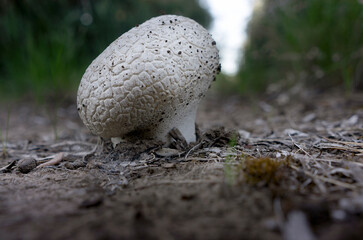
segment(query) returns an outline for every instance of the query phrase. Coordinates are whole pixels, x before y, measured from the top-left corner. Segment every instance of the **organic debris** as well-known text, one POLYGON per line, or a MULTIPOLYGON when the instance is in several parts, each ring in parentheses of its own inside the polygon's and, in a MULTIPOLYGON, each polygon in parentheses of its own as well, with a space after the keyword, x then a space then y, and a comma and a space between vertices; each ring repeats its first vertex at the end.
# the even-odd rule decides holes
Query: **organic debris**
POLYGON ((240 167, 243 173, 243 180, 247 182, 252 184, 263 183, 268 184, 272 183, 275 184, 280 182, 283 174, 282 171, 286 170, 289 164, 288 156, 287 158, 281 160, 277 159, 273 159, 269 157, 264 157, 256 158, 247 156, 242 160, 240 160, 240 167))
POLYGON ((0 173, 4 173, 11 172, 12 169, 16 166, 16 162, 18 161, 15 160, 13 161, 12 161, 8 164, 5 166, 1 168, 0 169, 0 173))
POLYGON ((58 164, 63 160, 64 154, 63 152, 56 154, 53 158, 52 160, 46 162, 39 165, 38 167, 40 168, 48 166, 52 166, 58 164))

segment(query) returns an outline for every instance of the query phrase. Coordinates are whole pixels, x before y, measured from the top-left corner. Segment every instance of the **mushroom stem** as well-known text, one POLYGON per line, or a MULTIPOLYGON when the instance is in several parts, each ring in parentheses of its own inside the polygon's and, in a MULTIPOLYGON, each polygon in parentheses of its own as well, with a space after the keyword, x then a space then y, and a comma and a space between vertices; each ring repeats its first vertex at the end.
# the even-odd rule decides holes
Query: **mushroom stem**
POLYGON ((187 142, 188 144, 196 141, 195 126, 195 122, 197 110, 197 106, 193 109, 192 109, 183 116, 182 116, 171 124, 166 128, 163 129, 167 129, 167 132, 162 132, 157 136, 161 138, 161 140, 166 140, 169 144, 171 141, 170 137, 168 134, 174 127, 178 129, 181 133, 187 142), (167 139, 164 138, 167 137, 167 139))
POLYGON ((138 139, 153 139, 162 141, 168 145, 171 143, 172 139, 169 134, 169 133, 173 128, 177 128, 183 136, 188 144, 196 141, 195 124, 196 115, 197 111, 197 107, 192 108, 183 115, 178 118, 172 121, 164 122, 152 130, 154 131, 137 131, 132 134, 126 135, 123 137, 115 137, 111 138, 111 143, 112 141, 114 147, 125 140, 128 141, 134 141, 138 139))

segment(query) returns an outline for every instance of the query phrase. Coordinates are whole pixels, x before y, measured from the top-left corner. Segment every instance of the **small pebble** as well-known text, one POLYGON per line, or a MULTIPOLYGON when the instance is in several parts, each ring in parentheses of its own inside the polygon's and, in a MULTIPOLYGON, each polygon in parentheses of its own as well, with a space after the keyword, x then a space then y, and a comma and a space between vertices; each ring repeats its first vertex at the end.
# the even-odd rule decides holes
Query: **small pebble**
POLYGON ((23 158, 25 159, 21 159, 18 164, 18 168, 20 172, 25 174, 28 173, 34 169, 37 165, 37 163, 35 159, 33 158, 23 158))
POLYGON ((343 221, 347 218, 347 214, 344 210, 338 209, 339 210, 335 210, 331 212, 331 217, 335 220, 339 221, 343 221))
POLYGON ((183 194, 181 196, 181 200, 187 201, 195 199, 196 195, 194 194, 188 193, 183 194))
POLYGON ((162 148, 154 152, 159 156, 162 157, 172 157, 179 156, 181 153, 182 152, 176 149, 166 148, 162 148))
POLYGON ((162 167, 166 169, 176 168, 176 164, 174 163, 165 163, 165 165, 164 163, 162 167))
POLYGON ((75 162, 69 163, 70 162, 65 163, 64 167, 65 166, 68 169, 73 170, 77 169, 81 167, 86 167, 87 164, 85 164, 87 163, 81 160, 76 160, 75 162))
POLYGON ((93 196, 89 198, 84 200, 79 204, 79 208, 91 208, 100 206, 103 202, 103 200, 104 200, 102 196, 93 196))

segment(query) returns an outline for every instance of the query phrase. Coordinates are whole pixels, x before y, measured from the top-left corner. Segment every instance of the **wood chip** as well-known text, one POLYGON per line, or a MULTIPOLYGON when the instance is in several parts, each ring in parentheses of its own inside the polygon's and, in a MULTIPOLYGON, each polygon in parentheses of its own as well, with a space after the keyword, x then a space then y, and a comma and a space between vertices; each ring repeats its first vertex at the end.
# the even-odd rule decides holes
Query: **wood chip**
POLYGON ((175 141, 174 140, 173 144, 177 149, 182 150, 186 149, 188 146, 188 144, 184 137, 179 130, 180 129, 174 128, 171 130, 170 130, 169 134, 175 141))
POLYGON ((0 169, 0 173, 3 173, 10 172, 13 167, 15 166, 17 161, 15 160, 11 162, 7 165, 1 168, 0 169))
POLYGON ((166 163, 165 165, 164 163, 162 167, 168 169, 176 168, 176 164, 174 163, 166 163))

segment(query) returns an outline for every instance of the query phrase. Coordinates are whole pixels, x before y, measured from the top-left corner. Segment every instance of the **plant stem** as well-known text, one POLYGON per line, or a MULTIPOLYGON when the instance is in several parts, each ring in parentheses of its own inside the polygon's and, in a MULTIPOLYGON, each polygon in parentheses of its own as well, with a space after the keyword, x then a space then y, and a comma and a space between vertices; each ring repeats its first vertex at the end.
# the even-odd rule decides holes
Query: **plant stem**
POLYGON ((10 117, 10 108, 8 108, 7 115, 6 125, 5 132, 5 139, 2 133, 4 131, 0 130, 0 134, 2 145, 2 150, 3 156, 7 156, 7 149, 8 133, 10 117))

